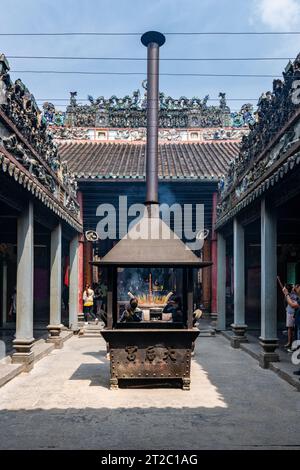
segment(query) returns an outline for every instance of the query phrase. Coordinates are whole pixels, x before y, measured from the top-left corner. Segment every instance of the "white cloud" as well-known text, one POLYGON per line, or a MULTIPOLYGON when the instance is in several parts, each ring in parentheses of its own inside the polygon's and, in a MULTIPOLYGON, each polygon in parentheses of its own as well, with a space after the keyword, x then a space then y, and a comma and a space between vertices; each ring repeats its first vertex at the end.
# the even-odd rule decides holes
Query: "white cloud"
POLYGON ((259 19, 263 24, 274 30, 283 31, 291 31, 295 27, 300 25, 300 0, 255 0, 255 17, 259 19))

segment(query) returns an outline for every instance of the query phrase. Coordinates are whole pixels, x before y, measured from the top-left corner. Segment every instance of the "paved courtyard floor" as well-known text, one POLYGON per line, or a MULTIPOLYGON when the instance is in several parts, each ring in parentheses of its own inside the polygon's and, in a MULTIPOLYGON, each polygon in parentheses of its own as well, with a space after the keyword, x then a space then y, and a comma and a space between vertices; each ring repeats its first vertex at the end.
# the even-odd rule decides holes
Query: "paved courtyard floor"
POLYGON ((192 366, 192 384, 190 392, 174 389, 120 389, 116 391, 109 391, 109 364, 105 357, 106 351, 102 338, 73 338, 66 342, 62 350, 56 350, 38 363, 29 374, 23 373, 0 389, 0 449, 9 449, 249 449, 300 448, 300 393, 270 371, 261 369, 255 360, 242 351, 232 349, 226 339, 218 337, 199 337, 192 366))

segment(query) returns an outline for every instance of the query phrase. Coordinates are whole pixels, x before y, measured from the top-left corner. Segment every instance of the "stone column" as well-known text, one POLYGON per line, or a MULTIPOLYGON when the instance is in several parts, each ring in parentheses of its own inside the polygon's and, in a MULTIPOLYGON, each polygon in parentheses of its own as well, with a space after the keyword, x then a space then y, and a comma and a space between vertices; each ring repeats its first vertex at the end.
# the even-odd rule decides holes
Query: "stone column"
POLYGON ((260 357, 260 366, 264 368, 268 368, 270 362, 275 362, 279 361, 279 355, 275 351, 278 345, 277 332, 277 278, 277 225, 276 216, 272 210, 268 206, 264 198, 261 203, 261 331, 260 342, 262 349, 260 357))
MULTIPOLYGON (((82 294, 85 286, 84 285, 84 251, 85 237, 82 233, 79 237, 79 244, 78 261, 79 265, 78 270, 78 309, 79 315, 78 320, 83 321, 84 320, 83 307, 83 298, 82 294)), ((83 195, 82 191, 77 191, 77 200, 80 207, 80 219, 83 224, 83 195)))
POLYGON ((62 291, 62 227, 60 223, 51 233, 50 274, 50 323, 48 326, 49 336, 46 342, 50 342, 54 343, 55 347, 59 349, 63 347, 63 343, 61 335, 61 313, 62 291))
POLYGON ((217 330, 222 331, 226 330, 226 240, 221 233, 218 233, 217 238, 217 248, 218 252, 217 263, 217 330))
POLYGON ((193 321, 194 301, 193 295, 194 291, 193 274, 193 269, 189 268, 187 270, 187 287, 186 285, 187 291, 187 325, 188 329, 192 329, 193 327, 193 321))
POLYGON ((79 243, 78 234, 70 241, 70 265, 69 288, 69 327, 75 332, 77 332, 79 328, 78 327, 78 277, 79 263, 78 257, 79 243))
MULTIPOLYGON (((208 267, 203 270, 202 275, 202 286, 203 304, 205 308, 205 310, 210 312, 211 310, 211 267, 208 267)), ((210 246, 210 242, 209 238, 204 240, 203 251, 203 261, 210 261, 211 257, 210 246)))
POLYGON ((108 287, 107 296, 107 328, 112 329, 114 320, 113 316, 114 298, 113 300, 114 288, 113 269, 112 267, 108 267, 107 274, 107 289, 108 287))
POLYGON ((245 333, 247 326, 245 323, 245 255, 244 230, 236 217, 234 220, 234 231, 233 235, 234 239, 234 308, 234 322, 231 326, 233 331, 233 336, 231 340, 231 347, 238 348, 242 342, 246 342, 247 340, 245 333))
POLYGON ((4 325, 7 321, 7 273, 7 262, 4 258, 2 266, 2 321, 4 325))
POLYGON ((29 202, 27 207, 18 219, 17 232, 17 277, 16 318, 16 337, 13 343, 16 351, 12 357, 12 363, 23 363, 25 372, 33 369, 34 354, 32 347, 34 342, 33 333, 33 293, 34 271, 34 212, 33 203, 29 202))
POLYGON ((217 289, 218 281, 217 268, 218 264, 217 259, 218 261, 217 254, 217 234, 214 228, 216 223, 217 213, 217 208, 218 194, 214 192, 213 197, 212 220, 212 224, 211 247, 211 259, 213 264, 211 268, 211 315, 212 319, 217 320, 217 289))
POLYGON ((89 241, 85 241, 84 244, 83 252, 84 260, 84 284, 88 284, 92 285, 93 281, 93 269, 91 263, 93 260, 93 242, 89 241))
POLYGON ((79 239, 78 256, 78 261, 79 265, 78 270, 78 307, 79 315, 82 316, 82 320, 84 319, 83 312, 83 296, 82 294, 85 286, 84 285, 84 237, 82 234, 79 239))

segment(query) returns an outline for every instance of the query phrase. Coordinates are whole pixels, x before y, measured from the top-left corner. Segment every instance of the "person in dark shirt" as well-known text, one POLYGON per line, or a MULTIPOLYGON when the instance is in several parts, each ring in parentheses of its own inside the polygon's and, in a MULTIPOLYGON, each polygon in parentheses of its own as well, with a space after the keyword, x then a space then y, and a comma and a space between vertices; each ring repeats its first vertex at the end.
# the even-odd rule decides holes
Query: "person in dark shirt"
POLYGON ((173 296, 175 295, 171 296, 167 304, 163 309, 163 313, 171 313, 172 315, 172 321, 175 322, 182 322, 183 317, 181 304, 181 300, 179 296, 173 296))
POLYGON ((121 316, 120 321, 121 322, 140 322, 141 320, 141 315, 142 311, 138 308, 138 302, 137 298, 133 297, 135 298, 130 299, 130 302, 121 316))

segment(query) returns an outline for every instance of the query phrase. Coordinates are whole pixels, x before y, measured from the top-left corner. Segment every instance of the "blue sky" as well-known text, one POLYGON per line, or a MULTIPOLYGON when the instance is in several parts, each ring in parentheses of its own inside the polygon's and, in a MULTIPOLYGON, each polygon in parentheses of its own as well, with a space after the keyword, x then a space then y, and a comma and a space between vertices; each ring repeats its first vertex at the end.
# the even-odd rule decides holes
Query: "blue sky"
MULTIPOLYGON (((95 0, 11 0, 5 3, 5 14, 2 13, 1 32, 121 31, 136 32, 152 29, 163 31, 300 31, 300 0, 115 0, 111 1, 95 0)), ((300 36, 168 36, 166 43, 161 50, 161 57, 295 57, 300 50, 300 36)), ((0 37, 0 51, 8 55, 118 56, 145 57, 146 51, 137 36, 129 37, 7 37, 0 37)), ((77 91, 79 97, 86 98, 88 94, 96 97, 102 95, 108 97, 114 94, 123 96, 140 87, 143 76, 133 76, 31 75, 11 73, 14 79, 20 77, 37 99, 69 98, 69 91, 77 91)), ((227 98, 258 98, 261 93, 271 88, 272 78, 214 78, 192 77, 161 77, 160 90, 174 97, 184 95, 188 97, 196 96, 203 97, 207 94, 216 99, 220 90, 227 93, 227 98)), ((287 61, 265 62, 162 62, 160 72, 269 74, 280 75, 287 61)), ((146 62, 140 62, 25 60, 10 59, 11 70, 33 69, 111 71, 127 71, 146 72, 146 62)), ((237 109, 240 103, 229 102, 232 109, 237 109)))

